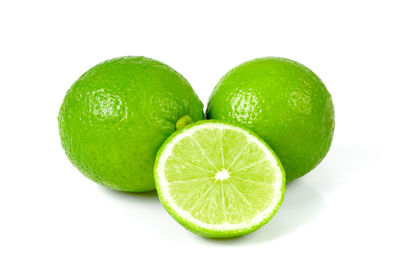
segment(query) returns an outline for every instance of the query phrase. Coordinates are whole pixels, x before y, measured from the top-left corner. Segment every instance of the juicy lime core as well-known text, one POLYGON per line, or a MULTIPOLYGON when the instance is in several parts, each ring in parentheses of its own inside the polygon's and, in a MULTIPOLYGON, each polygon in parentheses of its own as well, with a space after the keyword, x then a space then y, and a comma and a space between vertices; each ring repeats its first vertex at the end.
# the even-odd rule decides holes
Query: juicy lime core
POLYGON ((333 137, 334 127, 334 109, 331 96, 321 80, 310 70, 301 64, 288 59, 271 57, 250 60, 234 68, 221 79, 215 88, 209 100, 207 111, 207 118, 227 120, 250 128, 263 138, 273 149, 280 159, 285 169, 288 181, 301 177, 319 164, 328 152, 333 137))
POLYGON ((285 175, 282 167, 278 159, 269 147, 255 134, 248 130, 222 122, 210 121, 201 121, 183 128, 167 139, 158 152, 155 167, 155 181, 160 200, 168 212, 180 223, 189 230, 208 237, 225 238, 242 235, 254 231, 270 220, 283 202, 285 175))
POLYGON ((155 188, 153 173, 154 162, 157 151, 165 139, 179 127, 183 127, 186 123, 203 119, 203 105, 186 79, 170 67, 158 61, 143 57, 122 57, 103 62, 90 69, 74 83, 68 91, 59 113, 59 128, 62 144, 69 159, 84 175, 104 186, 121 191, 147 191, 155 188))

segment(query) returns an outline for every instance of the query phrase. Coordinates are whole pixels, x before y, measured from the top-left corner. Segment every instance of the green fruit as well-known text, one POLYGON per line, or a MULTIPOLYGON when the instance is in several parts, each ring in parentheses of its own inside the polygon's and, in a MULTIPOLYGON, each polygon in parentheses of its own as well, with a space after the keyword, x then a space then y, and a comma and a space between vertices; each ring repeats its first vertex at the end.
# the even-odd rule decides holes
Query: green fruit
POLYGON ((143 57, 122 57, 106 61, 95 66, 82 75, 68 90, 58 116, 60 137, 62 144, 69 159, 85 176, 104 186, 115 190, 140 192, 154 189, 153 167, 157 151, 165 139, 179 127, 189 122, 203 119, 203 105, 186 79, 170 67, 158 61, 143 57))
POLYGON ((247 234, 257 229, 269 221, 280 207, 284 197, 285 175, 280 162, 268 145, 257 135, 249 130, 223 122, 209 120, 191 124, 173 134, 164 143, 158 152, 154 172, 156 185, 160 201, 169 213, 181 224, 189 230, 207 237, 218 238, 227 238, 247 234))
POLYGON ((322 81, 309 69, 300 63, 284 58, 268 57, 248 61, 234 68, 223 77, 214 89, 209 101, 206 113, 207 118, 225 120, 243 125, 255 131, 269 144, 279 157, 286 171, 287 182, 302 176, 319 164, 328 152, 332 141, 335 123, 334 118, 334 109, 331 96, 322 81))

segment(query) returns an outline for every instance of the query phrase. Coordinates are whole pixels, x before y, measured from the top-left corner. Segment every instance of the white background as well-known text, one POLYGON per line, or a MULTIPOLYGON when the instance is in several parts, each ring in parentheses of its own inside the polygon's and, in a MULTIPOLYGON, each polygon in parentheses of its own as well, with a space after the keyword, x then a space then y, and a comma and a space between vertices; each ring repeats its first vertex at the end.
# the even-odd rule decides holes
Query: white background
POLYGON ((0 132, 0 279, 237 279, 400 279, 400 218, 399 150, 400 10, 395 1, 112 1, 38 1, 1 1, 0 6, 0 132), (166 62, 186 77, 205 104, 214 86, 227 70, 247 60, 264 56, 281 56, 297 60, 312 69, 325 83, 332 95, 336 111, 336 130, 331 150, 321 165, 306 176, 288 185, 284 204, 272 221, 257 232, 241 238, 229 240, 208 240, 186 231, 165 212, 155 194, 124 194, 102 188, 83 176, 70 164, 61 147, 58 133, 57 114, 67 89, 85 71, 101 61, 123 55, 143 55, 166 62))

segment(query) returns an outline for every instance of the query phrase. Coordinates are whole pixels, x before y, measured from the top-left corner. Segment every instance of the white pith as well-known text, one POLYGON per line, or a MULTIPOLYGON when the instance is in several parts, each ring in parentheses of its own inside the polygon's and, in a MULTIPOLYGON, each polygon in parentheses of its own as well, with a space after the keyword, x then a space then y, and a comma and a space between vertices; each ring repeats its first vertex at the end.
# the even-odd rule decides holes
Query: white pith
MULTIPOLYGON (((241 128, 221 123, 212 123, 210 122, 191 127, 176 136, 166 145, 158 161, 157 168, 158 189, 159 195, 163 197, 168 206, 173 209, 182 220, 187 221, 201 228, 216 231, 222 231, 237 230, 245 228, 250 228, 258 224, 270 216, 276 207, 280 202, 282 198, 282 182, 283 180, 279 165, 276 159, 269 149, 256 137, 241 128), (267 160, 276 171, 276 179, 273 183, 275 194, 272 201, 268 207, 248 221, 238 224, 223 223, 217 225, 205 223, 195 218, 187 211, 178 206, 170 194, 167 181, 164 172, 165 163, 169 156, 171 156, 173 147, 184 138, 189 137, 198 130, 205 128, 215 128, 224 130, 228 129, 238 131, 246 134, 248 140, 256 144, 262 149, 267 160)), ((229 177, 229 172, 225 170, 221 170, 216 175, 216 180, 223 180, 229 177)))
POLYGON ((223 170, 217 172, 215 176, 215 179, 218 180, 225 180, 229 178, 230 176, 229 172, 225 169, 221 169, 223 170))

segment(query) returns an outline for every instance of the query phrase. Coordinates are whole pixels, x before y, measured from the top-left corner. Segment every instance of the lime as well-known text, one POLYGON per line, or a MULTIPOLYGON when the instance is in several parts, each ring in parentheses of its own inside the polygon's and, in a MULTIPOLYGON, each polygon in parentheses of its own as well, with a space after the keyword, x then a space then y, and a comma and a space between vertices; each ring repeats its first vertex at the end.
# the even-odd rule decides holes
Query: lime
POLYGON ((273 57, 267 57, 249 61, 234 68, 223 77, 214 89, 209 101, 206 113, 208 119, 220 119, 243 125, 253 130, 269 144, 279 157, 286 171, 287 182, 302 176, 319 164, 328 152, 332 141, 335 123, 334 118, 334 109, 331 96, 322 81, 309 69, 303 65, 289 59, 273 57))
POLYGON ((122 57, 106 61, 95 66, 82 75, 68 90, 58 116, 60 137, 62 144, 69 159, 84 175, 96 182, 109 188, 124 191, 147 191, 155 188, 154 183, 153 170, 155 157, 158 149, 166 138, 178 128, 187 123, 203 119, 203 105, 186 79, 170 67, 158 61, 144 57, 122 57))
POLYGON ((226 238, 243 235, 257 229, 270 220, 279 208, 283 200, 285 179, 284 171, 279 160, 267 144, 252 131, 240 127, 217 121, 201 121, 189 125, 170 136, 164 143, 158 152, 155 167, 155 180, 159 198, 165 208, 178 222, 191 231, 207 237, 218 238, 226 238))

